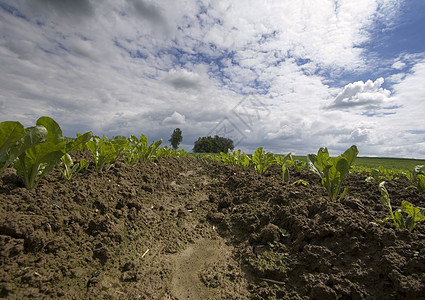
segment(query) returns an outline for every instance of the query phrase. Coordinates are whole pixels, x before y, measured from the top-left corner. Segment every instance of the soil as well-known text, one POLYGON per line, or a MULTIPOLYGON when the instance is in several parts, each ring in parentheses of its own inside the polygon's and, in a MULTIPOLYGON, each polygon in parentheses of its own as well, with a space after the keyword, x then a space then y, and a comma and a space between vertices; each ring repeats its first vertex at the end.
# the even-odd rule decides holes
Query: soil
MULTIPOLYGON (((254 172, 204 159, 187 158, 172 158, 130 166, 118 163, 97 174, 92 165, 89 170, 80 173, 71 181, 66 181, 57 170, 52 170, 34 190, 26 190, 12 168, 6 170, 0 177, 0 297, 10 299, 320 299, 425 299, 425 222, 418 223, 412 233, 395 228, 392 222, 379 226, 375 221, 387 217, 388 211, 381 203, 377 182, 365 182, 365 175, 349 174, 344 184, 349 190, 348 195, 339 202, 329 202, 317 176, 309 171, 290 170, 290 183, 282 183, 280 168, 272 167, 262 177, 254 172)), ((386 183, 394 209, 404 200, 425 208, 425 193, 419 193, 407 179, 401 178, 386 183)))

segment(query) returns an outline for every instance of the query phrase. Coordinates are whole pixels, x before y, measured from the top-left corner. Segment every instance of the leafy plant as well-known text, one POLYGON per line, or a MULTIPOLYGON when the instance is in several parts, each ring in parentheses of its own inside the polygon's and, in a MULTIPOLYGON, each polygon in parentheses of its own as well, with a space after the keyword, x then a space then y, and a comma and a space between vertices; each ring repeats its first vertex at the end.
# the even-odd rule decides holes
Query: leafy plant
POLYGON ((159 147, 162 143, 162 139, 161 139, 157 141, 152 141, 152 142, 148 147, 148 139, 142 134, 140 138, 141 146, 140 150, 139 148, 141 159, 143 161, 151 161, 156 158, 157 158, 157 152, 159 147))
POLYGON ((69 154, 70 153, 65 153, 61 158, 60 160, 63 166, 64 166, 64 170, 58 166, 58 168, 63 175, 66 180, 71 180, 75 175, 76 174, 83 169, 88 167, 89 163, 84 159, 81 159, 78 163, 74 163, 73 159, 72 158, 69 154))
POLYGON ((279 156, 278 154, 275 158, 276 164, 282 167, 282 180, 285 184, 285 182, 289 182, 289 168, 292 166, 294 166, 294 162, 292 158, 292 155, 293 154, 289 153, 284 156, 279 156))
POLYGON ((249 167, 251 161, 248 155, 240 150, 239 148, 238 150, 234 152, 228 151, 227 153, 221 152, 220 153, 219 161, 226 164, 230 164, 236 166, 246 169, 249 167))
POLYGON ((393 220, 396 228, 407 229, 411 232, 414 228, 418 222, 425 221, 425 208, 420 208, 414 207, 411 203, 406 201, 402 201, 401 207, 394 212, 392 209, 388 192, 385 187, 385 180, 378 184, 381 195, 380 202, 388 208, 390 216, 381 221, 377 221, 381 224, 385 224, 389 220, 393 220), (403 216, 403 212, 408 215, 405 217, 403 216))
POLYGON ((159 148, 163 140, 153 141, 149 146, 147 137, 145 135, 141 134, 140 138, 135 137, 137 136, 131 135, 128 139, 128 144, 124 147, 122 152, 124 160, 128 164, 134 165, 141 161, 151 161, 154 159, 162 157, 182 156, 187 154, 187 152, 183 150, 175 151, 167 147, 159 148))
POLYGON ((412 173, 412 177, 414 182, 415 182, 416 186, 417 189, 422 192, 425 191, 425 165, 417 165, 414 169, 412 173))
MULTIPOLYGON (((337 157, 330 157, 327 148, 323 147, 318 150, 318 155, 310 154, 307 156, 310 168, 312 171, 320 176, 322 185, 326 188, 328 195, 330 201, 337 201, 339 193, 342 186, 342 182, 349 171, 352 164, 358 153, 357 147, 354 144, 341 155, 337 157)), ((339 199, 341 199, 347 193, 347 189, 345 188, 339 199)))
MULTIPOLYGON (((40 132, 42 126, 47 130, 47 134, 45 140, 41 143, 34 145, 20 155, 14 164, 17 174, 22 177, 25 185, 29 190, 36 187, 41 179, 55 166, 64 154, 77 148, 83 143, 84 143, 91 137, 91 131, 85 134, 80 136, 76 139, 67 139, 63 137, 61 128, 51 117, 41 117, 37 120, 35 129, 27 130, 29 131, 40 132)), ((24 138, 24 141, 27 136, 30 140, 32 136, 27 134, 24 138)))
POLYGON ((254 153, 252 157, 252 162, 254 166, 254 168, 257 173, 261 175, 268 169, 268 167, 276 162, 274 154, 270 152, 267 153, 263 151, 263 147, 259 147, 254 153))
POLYGON ((93 136, 87 143, 87 147, 92 154, 96 170, 99 172, 104 168, 105 164, 111 164, 115 161, 117 157, 117 153, 115 149, 113 144, 105 137, 101 138, 97 136, 93 136))
POLYGON ((14 121, 6 121, 0 123, 0 174, 20 156, 20 155, 33 146, 37 144, 45 141, 47 134, 47 129, 42 126, 30 127, 25 130, 21 123, 14 121))
POLYGON ((52 119, 48 117, 42 117, 37 120, 36 125, 39 126, 44 126, 47 130, 46 140, 42 143, 33 146, 19 156, 14 165, 18 175, 22 177, 25 185, 29 189, 36 187, 41 179, 44 177, 47 172, 55 166, 57 162, 65 153, 65 142, 62 135, 62 132, 58 124, 52 119))

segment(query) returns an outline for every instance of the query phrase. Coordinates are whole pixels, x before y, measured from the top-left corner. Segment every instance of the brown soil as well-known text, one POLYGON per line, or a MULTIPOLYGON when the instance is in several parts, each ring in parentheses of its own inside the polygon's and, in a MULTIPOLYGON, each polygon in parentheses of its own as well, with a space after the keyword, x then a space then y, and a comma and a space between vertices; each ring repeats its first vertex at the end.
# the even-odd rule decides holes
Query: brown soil
MULTIPOLYGON (((245 170, 211 161, 191 158, 174 158, 131 166, 118 163, 106 172, 85 171, 70 182, 65 181, 57 170, 51 171, 35 190, 26 190, 11 168, 0 176, 0 297, 11 299, 35 298, 42 299, 365 299, 425 299, 425 224, 419 223, 412 233, 394 228, 392 222, 382 226, 373 222, 387 216, 387 210, 380 204, 377 183, 367 183, 362 175, 350 175, 345 182, 350 194, 340 202, 329 203, 316 175, 307 171, 291 170, 290 184, 282 184, 279 168, 272 168, 261 177, 252 170, 245 170), (299 179, 307 181, 309 185, 299 184, 299 179)), ((403 199, 417 206, 425 206, 425 196, 414 189, 406 189, 411 183, 403 178, 386 183, 394 207, 398 207, 403 199)))

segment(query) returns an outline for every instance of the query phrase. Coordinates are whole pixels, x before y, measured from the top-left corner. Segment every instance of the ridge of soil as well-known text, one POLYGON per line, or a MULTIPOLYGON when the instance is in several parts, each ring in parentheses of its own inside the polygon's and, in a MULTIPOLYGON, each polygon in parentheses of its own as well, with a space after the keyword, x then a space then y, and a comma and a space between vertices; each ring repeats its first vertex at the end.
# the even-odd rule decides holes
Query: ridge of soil
MULTIPOLYGON (((163 159, 133 166, 117 163, 108 170, 98 173, 92 170, 78 174, 71 182, 63 180, 58 170, 52 170, 34 190, 27 191, 12 169, 7 169, 0 177, 0 298, 17 299, 30 298, 59 299, 425 299, 425 223, 419 223, 412 232, 396 229, 390 221, 382 227, 374 221, 386 218, 388 211, 381 203, 377 182, 366 182, 364 176, 350 173, 343 184, 349 189, 348 195, 339 202, 329 202, 317 176, 309 171, 290 170, 290 183, 281 183, 281 170, 273 165, 262 177, 254 172, 204 159, 186 157, 163 159)), ((403 178, 386 182, 392 205, 396 209, 404 199, 419 207, 425 207, 425 194, 409 187, 412 183, 403 178)))

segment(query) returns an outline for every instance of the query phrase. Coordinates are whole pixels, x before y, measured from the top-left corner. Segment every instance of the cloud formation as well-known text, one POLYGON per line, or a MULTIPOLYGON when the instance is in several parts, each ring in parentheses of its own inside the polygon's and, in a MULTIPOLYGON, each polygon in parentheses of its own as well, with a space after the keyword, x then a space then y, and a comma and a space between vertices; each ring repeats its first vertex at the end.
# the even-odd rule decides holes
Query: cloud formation
POLYGON ((361 107, 367 110, 380 108, 384 102, 388 99, 390 95, 390 91, 382 88, 381 87, 384 82, 384 78, 381 77, 375 80, 376 81, 369 80, 365 82, 361 81, 351 83, 345 86, 342 91, 338 94, 333 102, 329 107, 333 109, 349 109, 355 107, 361 107))
POLYGON ((186 119, 184 115, 182 115, 179 113, 175 111, 174 111, 172 115, 165 118, 163 122, 165 124, 173 125, 177 125, 184 124, 186 119))
POLYGON ((396 28, 404 1, 398 0, 364 0, 355 2, 322 0, 314 1, 193 1, 106 0, 102 1, 5 0, 0 3, 0 66, 0 109, 0 120, 18 120, 30 127, 40 115, 49 115, 58 121, 67 135, 74 136, 76 132, 92 130, 99 135, 140 135, 141 131, 151 139, 168 138, 177 124, 183 131, 187 151, 193 147, 189 144, 226 124, 240 142, 237 146, 249 152, 262 145, 268 151, 304 154, 317 151, 319 146, 327 146, 332 151, 341 151, 356 142, 363 155, 381 155, 425 156, 424 148, 413 146, 413 152, 400 151, 401 145, 424 142, 411 130, 425 130, 419 111, 424 111, 423 70, 424 54, 405 51, 385 60, 368 48, 374 42, 371 38, 377 32, 384 34, 396 28), (255 115, 256 110, 268 113, 247 121, 247 112, 255 115), (251 96, 259 100, 255 103, 246 100, 251 96))

